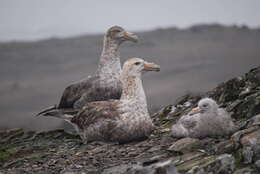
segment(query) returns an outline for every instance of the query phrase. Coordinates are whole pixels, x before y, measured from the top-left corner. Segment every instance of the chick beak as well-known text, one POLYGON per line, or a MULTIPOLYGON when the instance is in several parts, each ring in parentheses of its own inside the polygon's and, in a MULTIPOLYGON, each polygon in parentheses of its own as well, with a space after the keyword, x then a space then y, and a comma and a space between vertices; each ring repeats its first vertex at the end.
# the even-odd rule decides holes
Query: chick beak
POLYGON ((138 36, 133 33, 125 31, 123 33, 123 37, 125 40, 129 40, 134 42, 138 42, 138 36))
POLYGON ((201 113, 201 109, 198 107, 195 108, 194 107, 190 113, 190 115, 195 115, 193 114, 201 113))
POLYGON ((142 70, 147 71, 160 71, 160 66, 154 63, 145 62, 144 65, 144 69, 142 70))

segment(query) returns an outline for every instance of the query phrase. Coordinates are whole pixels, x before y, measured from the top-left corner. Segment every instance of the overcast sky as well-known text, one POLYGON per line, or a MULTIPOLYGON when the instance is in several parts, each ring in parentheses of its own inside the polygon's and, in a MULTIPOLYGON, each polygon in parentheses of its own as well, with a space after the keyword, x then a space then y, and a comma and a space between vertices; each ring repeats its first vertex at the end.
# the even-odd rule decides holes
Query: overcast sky
POLYGON ((121 0, 0 0, 0 41, 21 40, 34 40, 52 37, 67 37, 84 34, 104 32, 107 28, 113 25, 120 25, 129 30, 133 31, 154 29, 160 27, 167 27, 176 26, 181 28, 188 27, 194 24, 203 23, 219 23, 229 25, 235 24, 240 25, 245 24, 254 28, 260 26, 260 0, 170 0, 131 0, 127 1, 121 0))

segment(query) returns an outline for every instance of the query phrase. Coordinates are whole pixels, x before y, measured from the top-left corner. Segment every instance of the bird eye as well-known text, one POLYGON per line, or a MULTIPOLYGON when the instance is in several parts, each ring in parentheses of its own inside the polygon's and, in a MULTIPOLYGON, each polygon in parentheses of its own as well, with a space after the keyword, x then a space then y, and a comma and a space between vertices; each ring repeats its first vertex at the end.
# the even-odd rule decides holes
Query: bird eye
POLYGON ((135 65, 140 65, 142 63, 140 62, 136 62, 135 65))
POLYGON ((120 30, 114 30, 112 31, 116 33, 121 32, 120 30))
POLYGON ((207 107, 208 105, 207 104, 203 104, 202 107, 207 107))

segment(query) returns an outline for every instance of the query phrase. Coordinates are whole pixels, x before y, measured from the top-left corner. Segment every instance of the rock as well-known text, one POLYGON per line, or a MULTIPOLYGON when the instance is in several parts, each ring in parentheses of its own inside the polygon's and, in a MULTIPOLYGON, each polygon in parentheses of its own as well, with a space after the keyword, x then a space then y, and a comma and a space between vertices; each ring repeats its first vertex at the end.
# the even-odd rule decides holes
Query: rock
POLYGON ((260 103, 259 80, 259 73, 260 69, 259 67, 252 70, 244 76, 238 77, 239 78, 234 78, 226 82, 221 84, 217 87, 208 93, 207 96, 211 97, 217 101, 222 106, 227 108, 227 111, 232 112, 232 117, 235 118, 250 118, 260 113, 260 103))
POLYGON ((198 163, 196 162, 204 159, 202 158, 207 158, 208 156, 203 152, 188 152, 190 153, 186 153, 180 156, 176 155, 175 154, 173 158, 172 156, 173 161, 177 168, 185 168, 185 170, 190 169, 190 164, 193 164, 191 165, 198 163))
POLYGON ((242 137, 240 141, 243 147, 243 151, 244 163, 249 164, 247 163, 251 163, 255 160, 253 159, 256 158, 260 156, 260 129, 259 129, 242 137))
POLYGON ((245 161, 242 161, 246 164, 248 164, 252 163, 253 159, 254 153, 251 147, 247 146, 245 147, 243 147, 242 151, 242 155, 244 159, 243 160, 245 161))
POLYGON ((133 167, 130 165, 118 165, 120 166, 116 166, 111 168, 106 169, 101 173, 104 174, 123 174, 129 170, 129 168, 133 167))
POLYGON ((239 96, 239 95, 245 86, 246 85, 244 79, 240 77, 229 80, 229 81, 226 82, 221 84, 211 92, 210 91, 210 96, 217 100, 220 103, 225 103, 236 100, 239 96))
POLYGON ((255 131, 258 130, 258 127, 249 127, 251 128, 241 130, 236 132, 232 135, 231 139, 237 149, 239 146, 241 146, 241 142, 240 141, 243 136, 255 131))
POLYGON ((176 142, 171 146, 167 149, 170 151, 181 152, 183 153, 187 152, 191 152, 195 150, 199 150, 198 149, 203 146, 202 140, 201 142, 199 139, 189 138, 183 138, 181 139, 176 142))
POLYGON ((223 155, 215 156, 199 156, 199 158, 195 158, 191 160, 185 161, 182 163, 178 165, 179 164, 176 164, 177 170, 181 173, 199 174, 218 173, 232 173, 235 167, 235 160, 233 156, 229 154, 221 154, 223 155))
POLYGON ((254 174, 252 173, 254 170, 248 167, 246 168, 239 169, 234 172, 234 174, 254 174))
POLYGON ((259 68, 254 68, 249 71, 249 72, 245 74, 246 80, 250 82, 253 87, 255 87, 260 86, 260 68, 258 67, 259 68))
POLYGON ((256 115, 260 113, 260 93, 255 93, 245 98, 241 104, 239 106, 241 107, 234 109, 234 115, 240 116, 240 118, 251 118, 256 115))
POLYGON ((11 139, 15 139, 15 138, 23 135, 24 133, 25 132, 21 129, 9 129, 11 130, 1 131, 0 132, 0 143, 2 143, 10 141, 11 139))
POLYGON ((211 173, 216 174, 220 174, 224 173, 225 174, 229 174, 233 173, 233 172, 235 168, 235 160, 233 156, 228 154, 224 154, 220 156, 219 156, 214 159, 208 160, 210 161, 205 161, 205 163, 197 166, 195 166, 186 173, 191 174, 207 174, 211 173))
POLYGON ((235 149, 234 143, 230 140, 226 140, 224 141, 223 141, 215 145, 213 151, 214 149, 214 153, 217 154, 232 153, 235 149))
POLYGON ((248 164, 252 163, 256 160, 255 159, 259 158, 260 154, 260 127, 258 126, 254 126, 240 131, 239 131, 234 134, 231 139, 235 144, 237 148, 242 146, 242 148, 240 151, 241 155, 240 155, 243 159, 243 163, 248 164))
POLYGON ((160 173, 161 174, 179 174, 179 173, 176 169, 175 165, 173 164, 171 160, 167 160, 169 161, 159 162, 149 166, 138 166, 132 167, 134 168, 130 170, 126 172, 124 173, 126 174, 156 174, 160 173))
POLYGON ((258 160, 255 162, 255 166, 260 169, 260 160, 258 160))
POLYGON ((259 125, 260 127, 260 114, 257 115, 248 120, 247 127, 258 126, 259 125))
POLYGON ((171 160, 166 160, 168 161, 160 162, 148 166, 138 165, 122 165, 118 166, 108 169, 104 170, 102 174, 160 174, 179 174, 176 168, 171 160))

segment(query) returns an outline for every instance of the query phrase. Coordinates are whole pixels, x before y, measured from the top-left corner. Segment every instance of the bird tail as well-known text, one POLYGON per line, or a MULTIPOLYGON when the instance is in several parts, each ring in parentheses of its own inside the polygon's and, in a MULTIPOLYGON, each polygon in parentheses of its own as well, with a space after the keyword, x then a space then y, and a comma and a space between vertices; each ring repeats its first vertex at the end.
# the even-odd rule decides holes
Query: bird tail
POLYGON ((49 112, 50 112, 57 109, 57 107, 58 106, 55 105, 51 106, 47 108, 46 108, 40 112, 35 115, 38 116, 42 115, 43 116, 49 112))
POLYGON ((43 110, 44 111, 39 112, 36 116, 47 116, 54 117, 66 120, 66 121, 70 121, 74 116, 74 115, 78 113, 80 111, 77 109, 58 109, 55 104, 54 106, 52 106, 43 110))

